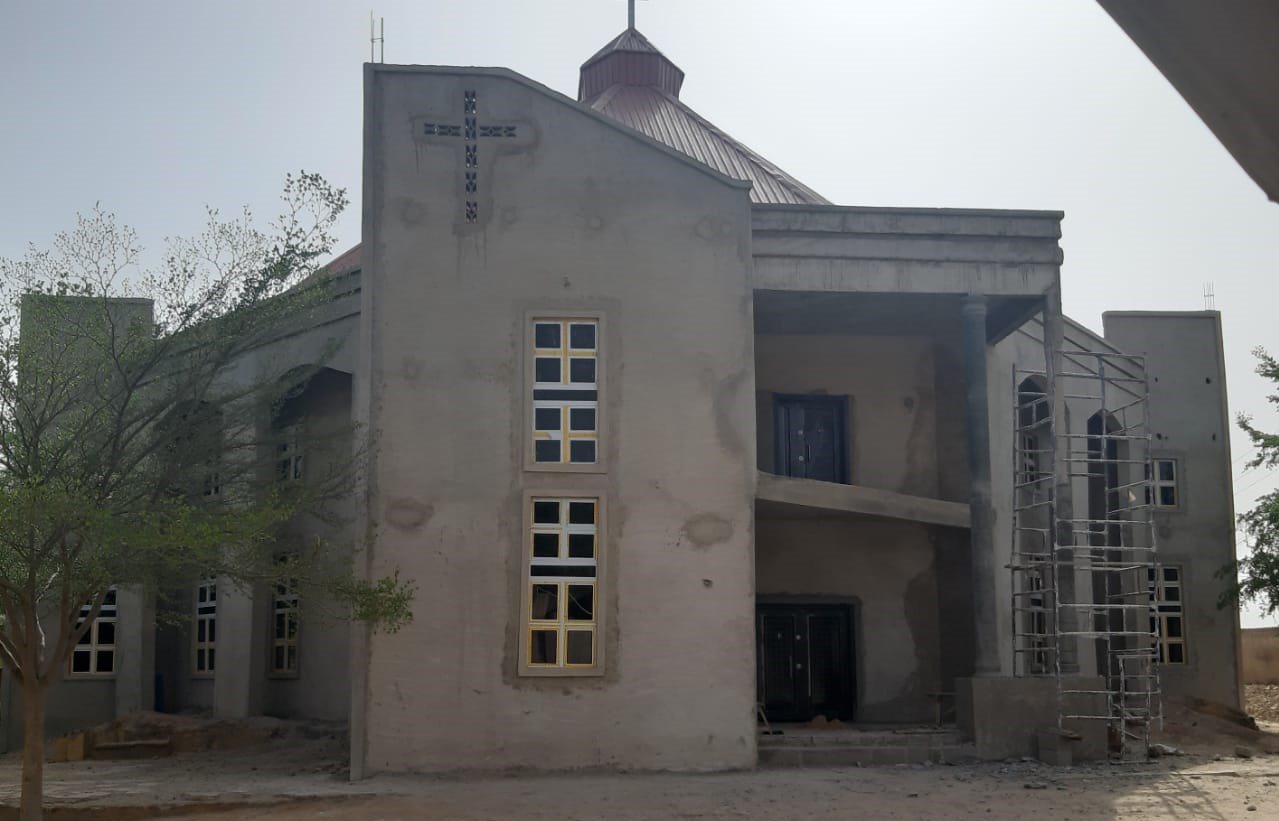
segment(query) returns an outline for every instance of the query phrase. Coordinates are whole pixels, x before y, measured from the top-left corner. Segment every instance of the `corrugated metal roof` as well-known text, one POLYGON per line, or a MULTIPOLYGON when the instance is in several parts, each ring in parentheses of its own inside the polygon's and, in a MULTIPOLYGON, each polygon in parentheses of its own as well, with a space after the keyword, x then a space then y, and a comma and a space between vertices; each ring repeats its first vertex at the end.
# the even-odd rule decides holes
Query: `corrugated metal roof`
POLYGON ((752 183, 751 198, 753 202, 772 204, 830 204, 827 200, 699 115, 678 98, 685 74, 636 29, 627 29, 583 64, 579 84, 579 100, 593 109, 726 175, 752 183))
POLYGON ((774 204, 829 204, 828 200, 721 130, 673 96, 655 87, 616 84, 589 104, 597 111, 731 177, 749 181, 753 184, 750 194, 752 202, 774 204))

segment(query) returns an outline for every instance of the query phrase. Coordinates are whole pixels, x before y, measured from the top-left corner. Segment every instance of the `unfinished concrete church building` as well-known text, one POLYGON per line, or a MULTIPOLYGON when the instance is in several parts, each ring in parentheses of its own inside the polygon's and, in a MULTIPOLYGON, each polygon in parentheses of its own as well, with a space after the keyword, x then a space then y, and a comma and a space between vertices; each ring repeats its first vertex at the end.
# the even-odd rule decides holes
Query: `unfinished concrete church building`
POLYGON ((120 594, 108 647, 95 634, 50 702, 53 733, 143 707, 349 720, 353 773, 523 767, 728 769, 804 756, 758 727, 837 718, 854 725, 948 725, 959 749, 987 757, 1030 753, 1037 730, 1078 728, 1080 754, 1105 754, 1105 725, 1138 739, 1166 699, 1191 695, 1239 707, 1236 612, 1217 609, 1217 570, 1234 558, 1229 428, 1218 313, 1108 312, 1101 335, 1061 315, 1061 212, 836 206, 694 112, 679 99, 684 73, 632 27, 583 64, 577 101, 506 69, 366 65, 363 243, 326 268, 338 288, 325 319, 272 352, 305 364, 333 338, 343 345, 298 401, 297 424, 359 423, 369 439, 367 485, 352 503, 371 538, 369 572, 398 571, 418 584, 412 625, 394 635, 308 620, 306 603, 271 590, 194 589, 188 626, 157 629, 145 598, 120 594))

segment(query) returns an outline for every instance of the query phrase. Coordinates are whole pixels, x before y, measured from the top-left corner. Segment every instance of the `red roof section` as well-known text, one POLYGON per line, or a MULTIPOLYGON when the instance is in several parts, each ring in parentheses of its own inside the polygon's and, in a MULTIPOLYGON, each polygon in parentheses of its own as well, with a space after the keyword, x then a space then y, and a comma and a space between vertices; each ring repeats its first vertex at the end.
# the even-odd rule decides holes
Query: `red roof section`
POLYGON ((772 204, 829 204, 828 200, 721 130, 678 99, 685 74, 636 29, 627 29, 582 65, 579 86, 579 100, 595 110, 724 174, 753 184, 750 194, 752 202, 772 204))

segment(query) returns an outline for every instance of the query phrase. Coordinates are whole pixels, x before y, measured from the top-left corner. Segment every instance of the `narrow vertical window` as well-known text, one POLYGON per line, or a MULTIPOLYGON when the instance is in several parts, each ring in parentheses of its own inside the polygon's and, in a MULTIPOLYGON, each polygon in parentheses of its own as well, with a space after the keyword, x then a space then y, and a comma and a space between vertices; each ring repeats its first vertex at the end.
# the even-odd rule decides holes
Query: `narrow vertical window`
POLYGON ((595 465, 598 461, 598 385, 599 353, 598 320, 591 318, 569 319, 548 319, 533 320, 533 418, 532 447, 534 463, 540 465, 595 465))
POLYGON ((281 482, 287 482, 300 481, 303 477, 303 452, 301 446, 299 426, 294 425, 279 430, 276 446, 276 479, 281 482))
MULTIPOLYGON (((70 661, 70 675, 77 676, 111 675, 115 673, 116 629, 117 625, 117 591, 113 586, 108 591, 98 615, 91 626, 81 637, 72 651, 70 661)), ((81 607, 77 628, 88 618, 92 610, 91 605, 87 604, 81 607)))
POLYGON ((1151 605, 1151 631, 1158 643, 1158 661, 1163 664, 1184 664, 1188 661, 1184 621, 1182 568, 1178 566, 1164 565, 1148 569, 1151 605))
POLYGON ((194 671, 196 675, 211 675, 215 669, 217 595, 216 578, 206 577, 201 579, 196 589, 195 602, 194 655, 194 671))
MULTIPOLYGON (((1151 490, 1154 495, 1154 503, 1156 507, 1177 507, 1180 503, 1178 481, 1178 466, 1176 460, 1156 458, 1153 462, 1153 478, 1151 484, 1151 490)), ((1151 467, 1147 467, 1148 473, 1151 467)))
POLYGON ((524 623, 525 664, 530 669, 553 670, 587 670, 596 667, 598 658, 599 556, 599 500, 595 498, 533 498, 529 538, 524 623))
POLYGON ((286 575, 277 581, 273 595, 272 608, 272 646, 271 671, 273 675, 286 677, 298 675, 298 650, 299 598, 296 579, 287 575, 287 567, 295 561, 295 556, 279 556, 277 563, 286 575))

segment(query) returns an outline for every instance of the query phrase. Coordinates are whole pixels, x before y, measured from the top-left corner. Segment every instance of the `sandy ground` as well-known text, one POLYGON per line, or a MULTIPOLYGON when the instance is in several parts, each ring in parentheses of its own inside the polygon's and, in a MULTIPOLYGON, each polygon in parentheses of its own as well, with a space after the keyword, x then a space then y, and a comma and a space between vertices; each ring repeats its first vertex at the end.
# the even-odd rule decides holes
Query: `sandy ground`
MULTIPOLYGON (((991 819, 995 821, 1052 821, 1056 819, 1279 819, 1279 724, 1263 723, 1260 733, 1196 714, 1169 728, 1164 740, 1177 744, 1185 754, 1138 763, 1099 763, 1058 769, 1027 760, 959 766, 913 765, 880 768, 778 769, 716 774, 578 774, 459 778, 384 776, 352 784, 344 776, 344 745, 339 738, 283 739, 242 750, 182 754, 159 760, 53 764, 46 771, 49 819, 112 821, 179 814, 192 821, 301 821, 318 818, 348 821, 419 819, 426 821, 589 821, 650 821, 680 819, 767 821, 857 819, 991 819)), ((20 761, 13 754, 0 759, 0 806, 16 804, 20 761)))

